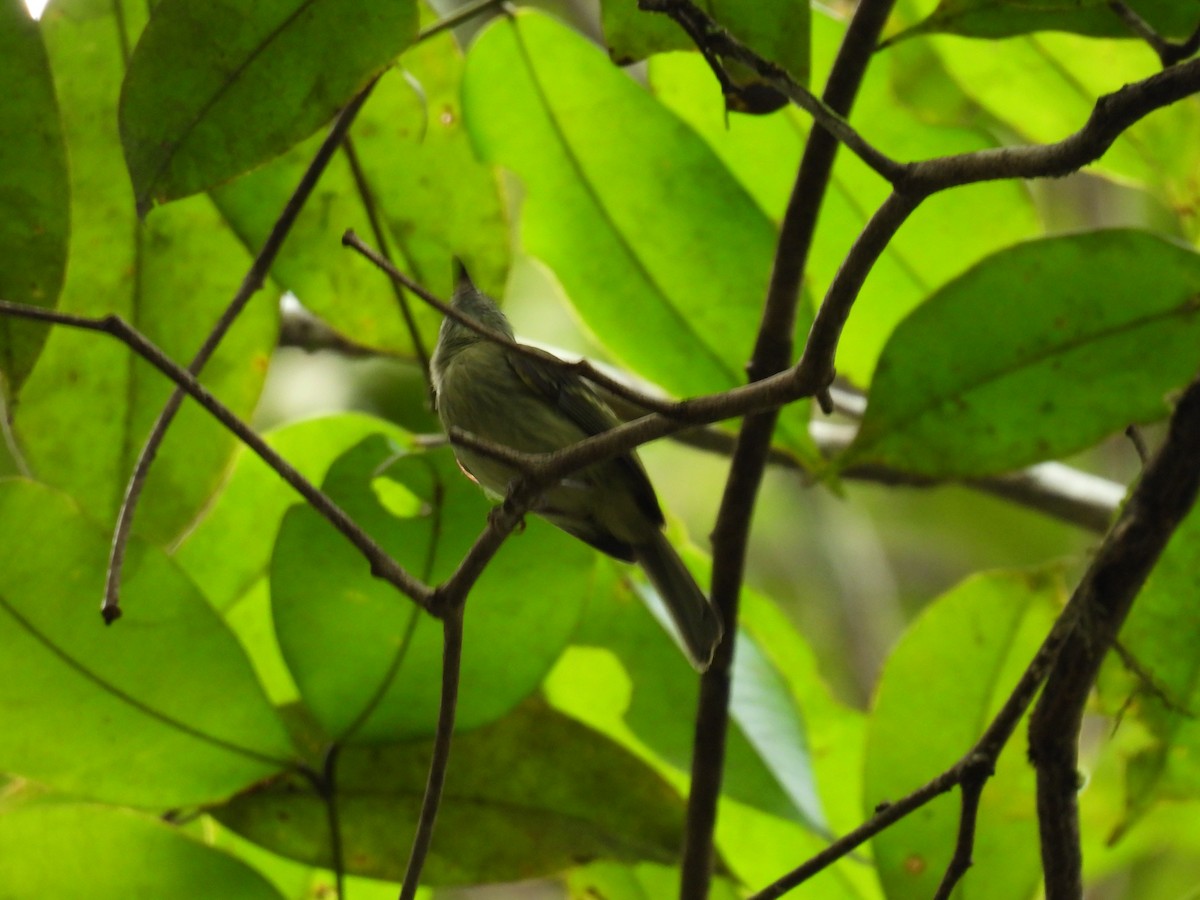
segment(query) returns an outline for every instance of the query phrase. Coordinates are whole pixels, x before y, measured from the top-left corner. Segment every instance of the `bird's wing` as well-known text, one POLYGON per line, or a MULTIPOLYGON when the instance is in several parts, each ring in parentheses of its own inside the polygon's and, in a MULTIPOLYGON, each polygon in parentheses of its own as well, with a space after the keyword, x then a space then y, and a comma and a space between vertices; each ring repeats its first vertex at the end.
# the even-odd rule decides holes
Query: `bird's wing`
MULTIPOLYGON (((615 415, 580 377, 562 367, 561 361, 547 353, 545 361, 509 350, 505 357, 514 373, 532 390, 563 413, 588 435, 595 435, 614 428, 620 423, 615 415)), ((626 453, 611 460, 621 473, 638 506, 646 516, 660 526, 665 520, 653 488, 642 466, 634 454, 626 453)))

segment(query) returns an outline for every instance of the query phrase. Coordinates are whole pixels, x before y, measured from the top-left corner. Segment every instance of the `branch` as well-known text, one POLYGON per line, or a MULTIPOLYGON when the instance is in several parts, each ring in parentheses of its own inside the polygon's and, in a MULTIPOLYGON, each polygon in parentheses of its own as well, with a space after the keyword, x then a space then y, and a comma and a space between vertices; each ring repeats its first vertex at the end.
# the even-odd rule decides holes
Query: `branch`
POLYGON ((1072 173, 1101 157, 1121 133, 1149 114, 1200 91, 1200 60, 1191 60, 1127 85, 1098 99, 1085 125, 1073 134, 1055 143, 1017 147, 994 148, 907 164, 902 177, 893 183, 897 190, 923 197, 954 186, 1001 179, 1059 177, 1072 173))
MULTIPOLYGON (((347 104, 334 120, 329 132, 281 213, 233 299, 215 324, 189 365, 188 372, 198 376, 250 299, 262 286, 281 247, 313 189, 381 76, 377 75, 347 104)), ((177 389, 167 401, 155 422, 139 454, 125 491, 114 531, 101 612, 107 624, 120 616, 119 597, 121 574, 136 508, 151 465, 183 400, 183 392, 177 389)), ((420 42, 497 4, 500 0, 480 0, 420 32, 416 40, 420 42)))
POLYGON ((443 631, 442 691, 429 773, 409 860, 400 893, 400 900, 414 900, 418 889, 421 873, 432 841, 433 831, 444 788, 454 728, 461 669, 464 607, 459 605, 448 609, 442 621, 443 631))
POLYGON ((433 590, 409 574, 331 499, 303 476, 244 422, 199 383, 194 374, 178 365, 142 334, 117 316, 85 317, 0 300, 0 314, 46 322, 107 334, 122 342, 177 385, 179 394, 189 396, 254 452, 355 546, 370 564, 373 575, 390 583, 425 609, 432 610, 433 590))
POLYGON ((1118 15, 1133 34, 1145 41, 1158 56, 1163 67, 1166 68, 1195 54, 1200 47, 1200 24, 1187 39, 1181 42, 1171 42, 1160 34, 1123 0, 1109 0, 1108 7, 1118 15))
MULTIPOLYGON (((714 834, 723 777, 736 632, 750 528, 778 416, 778 406, 747 415, 735 444, 728 477, 712 534, 713 564, 711 595, 725 625, 725 634, 716 651, 712 666, 702 675, 695 730, 680 891, 681 900, 705 900, 711 883, 714 834)), ((784 217, 755 347, 747 369, 752 383, 767 383, 791 365, 797 303, 820 208, 828 185, 838 145, 830 132, 814 129, 809 136, 784 217)), ((893 0, 864 0, 854 14, 826 87, 825 101, 835 113, 848 114, 893 0)), ((832 364, 824 381, 825 372, 818 369, 812 385, 823 393, 832 377, 832 364)), ((689 3, 674 3, 671 8, 698 10, 689 3)))
POLYGON ((1039 816, 1047 900, 1080 896, 1082 863, 1079 843, 1077 746, 1085 705, 1101 666, 1147 577, 1180 522, 1195 503, 1200 481, 1200 378, 1185 390, 1172 417, 1167 439, 1148 466, 1121 515, 1097 553, 1071 601, 1081 607, 1080 625, 1070 636, 1048 680, 1030 723, 1030 758, 1037 771, 1039 816))
MULTIPOLYGON (((850 107, 832 73, 827 84, 824 99, 820 99, 792 78, 786 70, 760 56, 733 36, 690 0, 639 0, 638 5, 641 10, 666 14, 679 24, 703 53, 724 89, 732 82, 721 66, 720 57, 732 59, 745 65, 800 108, 809 113, 822 129, 850 150, 887 181, 894 183, 903 171, 903 165, 887 156, 866 141, 845 119, 850 107)), ((849 96, 856 92, 858 77, 849 76, 849 81, 854 83, 849 96)), ((839 78, 850 75, 844 69, 839 78)))
MULTIPOLYGON (((294 223, 348 129, 378 80, 378 75, 342 110, 287 203, 234 297, 213 327, 186 370, 194 377, 200 373, 251 298, 263 285, 274 261, 294 223)), ((161 410, 140 452, 129 480, 118 515, 112 542, 101 611, 107 624, 120 617, 119 592, 125 555, 135 513, 150 468, 172 422, 183 402, 184 390, 177 387, 161 410)))
MULTIPOLYGON (((866 840, 952 787, 961 784, 964 794, 958 844, 942 885, 945 890, 951 889, 968 865, 978 800, 965 793, 979 790, 1044 682, 1046 686, 1030 724, 1030 752, 1039 777, 1038 806, 1043 832, 1043 862, 1047 874, 1078 853, 1078 817, 1070 815, 1078 785, 1073 759, 1083 707, 1105 652, 1155 561, 1200 491, 1200 379, 1187 388, 1172 418, 1169 436, 1102 544, 1091 565, 1004 704, 977 742, 955 765, 896 803, 880 807, 871 819, 748 900, 774 900, 850 853, 866 840), (1044 798, 1055 797, 1050 809, 1043 810, 1044 798), (1052 853, 1067 855, 1047 858, 1047 842, 1052 844, 1052 853), (1068 751, 1072 762, 1064 766, 1068 751)), ((1068 889, 1056 894, 1048 878, 1047 900, 1079 897, 1068 889)), ((1072 884, 1077 871, 1066 876, 1072 884)))

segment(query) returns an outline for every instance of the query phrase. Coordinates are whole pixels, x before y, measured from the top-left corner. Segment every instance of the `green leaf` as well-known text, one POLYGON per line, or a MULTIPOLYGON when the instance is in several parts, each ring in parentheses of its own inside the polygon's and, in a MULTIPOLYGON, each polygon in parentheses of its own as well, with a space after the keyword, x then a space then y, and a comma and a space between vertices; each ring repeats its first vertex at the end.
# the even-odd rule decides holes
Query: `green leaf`
MULTIPOLYGON (((224 487, 198 524, 188 533, 173 554, 178 564, 189 574, 219 611, 230 609, 267 571, 280 524, 286 511, 300 499, 296 491, 255 454, 239 444, 230 475, 224 487)), ((267 442, 310 481, 319 483, 335 459, 370 435, 381 434, 400 445, 409 439, 406 432, 384 420, 363 413, 347 412, 288 424, 263 435, 267 442)))
MULTIPOLYGON (((0 0, 0 81, 6 95, 5 112, 0 119, 0 260, 0 299, 51 308, 55 305, 63 282, 69 230, 69 190, 64 142, 49 64, 38 27, 30 17, 22 0, 0 0)), ((34 364, 50 328, 46 326, 0 316, 0 379, 14 395, 34 364)))
POLYGON ((1166 395, 1194 375, 1200 341, 1200 255, 1143 231, 1112 230, 1034 241, 997 253, 939 291, 897 327, 881 358, 861 429, 839 464, 878 463, 934 477, 968 477, 995 473, 1076 452, 1128 424, 1153 421, 1167 413, 1166 395))
MULTIPOLYGON (((365 740, 384 740, 431 734, 437 717, 442 649, 441 625, 389 585, 371 576, 367 563, 333 528, 308 507, 295 507, 284 518, 271 564, 272 605, 280 644, 304 700, 329 733, 365 740)), ((530 518, 526 531, 508 540, 474 588, 466 608, 462 684, 457 720, 463 729, 494 721, 534 691, 565 645, 577 624, 593 565, 594 551, 540 520, 530 518)), ((323 488, 411 573, 432 584, 450 575, 484 526, 489 507, 480 490, 460 473, 449 449, 428 453, 402 453, 379 437, 366 439, 343 455, 330 469, 323 488), (416 515, 397 519, 381 502, 378 486, 390 483, 404 488, 421 502, 416 515)))
POLYGON ((61 494, 27 481, 0 481, 0 644, 0 705, 11 715, 12 726, 0 732, 0 768, 78 795, 139 806, 162 808, 218 800, 286 766, 295 754, 284 729, 265 698, 239 645, 192 584, 156 549, 137 543, 130 547, 122 619, 106 628, 97 610, 107 559, 107 535, 90 523, 61 494))
MULTIPOLYGON (((551 704, 630 747, 653 752, 660 766, 668 765, 681 772, 688 770, 694 735, 693 717, 697 699, 697 680, 664 629, 647 612, 611 566, 605 566, 575 642, 579 644, 559 661, 544 686, 551 704)), ((815 789, 806 720, 780 673, 753 638, 740 635, 731 711, 733 722, 726 754, 725 794, 782 818, 789 818, 819 829, 825 818, 815 789)))
POLYGON ((10 897, 64 897, 85 895, 93 900, 127 900, 138 897, 195 897, 200 885, 205 896, 235 897, 239 900, 283 900, 281 896, 262 875, 241 861, 190 838, 171 826, 133 811, 72 804, 34 806, 0 816, 0 846, 4 847, 4 893, 10 897))
MULTIPOLYGON (((776 238, 774 227, 701 139, 581 37, 542 15, 523 14, 491 24, 468 52, 463 104, 469 130, 485 158, 514 170, 527 189, 521 230, 524 247, 552 267, 584 322, 612 354, 630 368, 680 397, 723 389, 744 382, 743 368, 752 351, 776 238)), ((783 416, 791 446, 807 452, 806 407, 801 403, 783 416)), ((797 334, 808 332, 808 312, 800 313, 797 334)))
MULTIPOLYGON (((920 24, 896 37, 939 32, 984 38, 1003 38, 1038 31, 1067 31, 1094 37, 1135 38, 1134 33, 1110 7, 1108 0, 941 0, 934 12, 920 24)), ((1183 39, 1189 35, 1200 19, 1200 3, 1177 0, 1127 0, 1127 5, 1162 36, 1169 38, 1183 39)))
MULTIPOLYGON (((547 876, 590 859, 672 862, 682 839, 682 800, 666 783, 626 751, 573 720, 531 700, 492 725, 455 737, 434 843, 421 881, 428 886, 498 882, 547 876)), ((431 742, 423 740, 395 744, 347 747, 338 758, 337 799, 349 872, 397 881, 402 876, 428 773, 431 742)), ((306 782, 285 779, 243 794, 212 812, 221 822, 275 852, 325 867, 330 865, 327 812, 306 782)))
POLYGON ((417 12, 414 0, 371 0, 348 7, 336 0, 265 0, 249 5, 233 2, 196 4, 185 0, 161 0, 133 53, 122 91, 120 110, 121 136, 139 210, 144 213, 154 201, 163 202, 203 191, 278 155, 325 123, 413 40, 417 29, 417 12))
MULTIPOLYGON (((867 385, 883 345, 897 323, 934 289, 989 254, 1041 232, 1027 189, 1016 182, 991 182, 939 193, 924 202, 890 243, 868 276, 838 350, 838 374, 867 385), (978 228, 979 209, 990 210, 989 228, 978 228)), ((692 53, 656 56, 650 63, 650 82, 660 101, 689 124, 705 140, 766 213, 776 222, 782 218, 796 175, 796 165, 811 124, 808 115, 792 108, 767 117, 726 117, 713 99, 712 77, 702 59, 692 53)), ((854 108, 853 121, 873 143, 902 158, 929 158, 995 146, 995 139, 981 128, 929 124, 926 117, 898 104, 887 66, 872 66, 866 74, 854 108)), ((806 272, 806 290, 818 299, 824 295, 850 246, 891 188, 852 153, 839 152, 832 177, 832 187, 825 197, 806 272)), ((814 64, 819 72, 827 68, 844 35, 845 24, 817 10, 813 17, 814 64)))
MULTIPOLYGON (((885 666, 868 723, 866 754, 864 807, 868 813, 878 804, 904 796, 956 762, 971 748, 1011 690, 1047 632, 1064 591, 1057 573, 997 573, 971 577, 927 608, 906 633, 885 666)), ((1033 775, 1019 738, 1009 742, 982 794, 972 867, 959 889, 963 900, 1011 900, 1032 896, 1040 881, 1033 775)), ((960 807, 956 792, 941 796, 874 838, 876 865, 888 900, 932 897, 955 846, 960 807)))
MULTIPOLYGON (((70 263, 60 305, 62 311, 92 316, 119 314, 173 358, 186 364, 237 289, 250 260, 204 197, 166 208, 144 225, 139 225, 124 181, 115 125, 115 105, 122 65, 120 40, 108 8, 98 12, 78 0, 52 5, 42 21, 60 98, 72 177, 72 239, 70 263)), ((37 478, 69 492, 97 521, 113 522, 134 459, 172 388, 164 376, 110 337, 58 327, 51 335, 24 388, 13 426, 29 467, 37 478)), ((234 438, 189 400, 175 420, 147 481, 134 530, 163 544, 180 535, 217 488, 235 445, 234 438)), ((204 371, 203 383, 236 413, 248 417, 256 403, 275 338, 277 311, 269 293, 251 302, 204 371)))
MULTIPOLYGON (((1100 54, 1092 39, 1070 34, 1042 33, 988 46, 984 53, 976 43, 952 37, 932 37, 929 43, 961 90, 1020 142, 1058 142, 1086 124, 1098 97, 1150 76, 1161 67, 1151 50, 1141 42, 1108 42, 1100 54)), ((1194 234, 1200 222, 1196 214, 1200 191, 1191 162, 1200 152, 1200 101, 1193 96, 1154 112, 1118 135, 1103 156, 1086 170, 1120 183, 1147 187, 1194 234)))

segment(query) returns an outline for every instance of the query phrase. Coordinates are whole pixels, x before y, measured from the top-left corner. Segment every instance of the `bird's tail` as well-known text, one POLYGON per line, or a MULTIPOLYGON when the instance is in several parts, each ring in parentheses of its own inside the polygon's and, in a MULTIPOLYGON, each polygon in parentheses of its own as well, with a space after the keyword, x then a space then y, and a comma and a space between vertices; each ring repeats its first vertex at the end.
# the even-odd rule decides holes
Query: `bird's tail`
POLYGON ((689 660, 698 671, 704 672, 711 664, 716 647, 723 634, 723 626, 719 614, 707 596, 702 592, 681 559, 663 533, 656 531, 653 539, 648 543, 636 545, 634 551, 638 561, 661 597, 682 639, 689 660))

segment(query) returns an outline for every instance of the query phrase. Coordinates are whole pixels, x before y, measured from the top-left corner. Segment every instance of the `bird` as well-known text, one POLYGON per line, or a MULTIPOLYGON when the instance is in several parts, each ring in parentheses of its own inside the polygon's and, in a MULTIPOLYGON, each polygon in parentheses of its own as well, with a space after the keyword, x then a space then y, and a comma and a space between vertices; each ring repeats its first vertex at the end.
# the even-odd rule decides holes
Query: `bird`
MULTIPOLYGON (((444 317, 430 364, 436 410, 448 435, 456 429, 507 449, 534 454, 558 451, 617 426, 620 420, 584 379, 554 357, 541 351, 524 352, 483 335, 450 316, 444 317)), ((708 670, 724 631, 720 614, 694 579, 664 533, 665 519, 652 485, 636 453, 631 451, 571 473, 536 497, 530 510, 568 533, 614 558, 639 564, 662 599, 677 630, 689 662, 698 672, 708 670)), ((515 343, 513 328, 495 301, 476 287, 462 262, 455 259, 455 288, 450 307, 487 329, 515 343)), ((519 472, 513 464, 451 438, 459 467, 494 500, 503 499, 519 472)))

